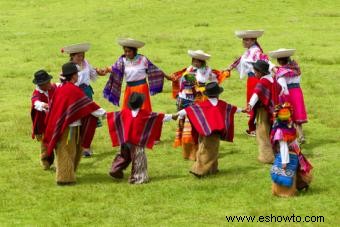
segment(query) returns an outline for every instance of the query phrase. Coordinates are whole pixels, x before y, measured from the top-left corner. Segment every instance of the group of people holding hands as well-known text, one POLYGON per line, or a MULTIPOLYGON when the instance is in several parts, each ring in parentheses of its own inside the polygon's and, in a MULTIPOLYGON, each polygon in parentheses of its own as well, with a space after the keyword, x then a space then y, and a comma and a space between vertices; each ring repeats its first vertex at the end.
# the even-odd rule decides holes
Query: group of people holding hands
POLYGON ((259 44, 258 39, 263 34, 263 30, 235 31, 236 36, 241 38, 246 51, 225 70, 217 70, 209 67, 207 61, 211 56, 201 50, 189 50, 188 54, 191 58, 191 65, 171 74, 166 74, 146 57, 137 51, 146 44, 140 41, 129 38, 119 39, 117 43, 123 47, 123 53, 112 66, 101 68, 92 67, 85 57, 85 53, 89 50, 91 44, 85 43, 70 45, 62 48, 62 52, 69 54, 70 60, 63 65, 59 83, 51 83, 52 76, 44 70, 40 70, 35 73, 33 82, 36 86, 32 96, 31 114, 33 126, 32 137, 41 142, 41 163, 45 169, 50 169, 56 155, 56 180, 58 185, 70 185, 76 182, 75 172, 82 156, 92 157, 91 144, 97 127, 101 127, 105 117, 113 147, 120 147, 113 161, 109 174, 114 178, 124 178, 123 172, 131 162, 132 167, 129 182, 133 184, 145 183, 149 181, 145 148, 152 148, 160 141, 163 122, 179 120, 173 146, 182 148, 183 158, 195 161, 189 172, 199 178, 218 172, 218 158, 220 141, 234 141, 234 114, 243 112, 249 115, 247 134, 257 138, 259 150, 258 160, 263 163, 272 163, 271 174, 273 185, 273 194, 280 196, 291 196, 296 194, 296 190, 307 189, 311 181, 311 165, 301 152, 300 145, 306 141, 302 129, 302 124, 308 122, 300 82, 301 74, 299 66, 291 57, 294 53, 295 49, 280 49, 268 53, 270 57, 277 59, 278 67, 271 63, 259 44), (229 77, 233 69, 237 69, 242 79, 247 77, 246 104, 245 108, 239 108, 219 98, 223 90, 222 82, 229 77), (92 100, 93 92, 90 82, 109 73, 109 78, 103 90, 104 97, 114 105, 119 106, 124 78, 126 82, 121 111, 107 112, 92 100), (172 82, 172 96, 176 101, 177 113, 169 114, 152 112, 151 96, 163 92, 164 78, 172 82))

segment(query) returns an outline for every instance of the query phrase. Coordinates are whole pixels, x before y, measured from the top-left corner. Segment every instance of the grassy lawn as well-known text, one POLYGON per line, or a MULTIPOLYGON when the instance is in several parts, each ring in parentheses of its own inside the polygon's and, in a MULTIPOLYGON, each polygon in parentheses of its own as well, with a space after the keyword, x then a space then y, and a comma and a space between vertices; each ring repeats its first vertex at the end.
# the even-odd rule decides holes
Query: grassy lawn
MULTIPOLYGON (((235 1, 197 1, 143 0, 139 1, 41 0, 20 1, 16 0, 0 0, 0 101, 1 105, 0 122, 0 226, 57 226, 67 225, 118 226, 228 226, 236 223, 227 223, 226 215, 277 215, 324 216, 324 223, 314 223, 316 225, 340 225, 340 167, 339 162, 340 132, 340 84, 340 49, 338 45, 340 34, 340 2, 331 0, 309 1, 235 1), (31 139, 30 96, 34 88, 32 83, 33 73, 43 67, 52 74, 56 83, 63 63, 68 60, 68 56, 60 53, 61 46, 88 40, 93 46, 86 56, 92 65, 100 67, 110 66, 123 52, 116 42, 117 37, 134 37, 148 43, 140 51, 166 72, 170 73, 189 65, 191 60, 186 53, 188 49, 202 49, 211 54, 210 66, 219 69, 225 68, 244 51, 239 40, 234 35, 234 29, 265 29, 265 34, 259 40, 265 52, 282 47, 297 48, 295 59, 300 63, 303 75, 302 85, 309 116, 309 123, 304 126, 307 142, 303 147, 303 152, 313 163, 315 177, 309 191, 291 199, 274 198, 271 194, 270 166, 257 163, 257 145, 255 139, 247 137, 244 132, 247 126, 247 118, 244 114, 235 116, 235 143, 222 143, 219 164, 220 174, 199 180, 188 174, 192 162, 182 160, 181 151, 171 146, 175 134, 176 122, 164 124, 162 142, 147 153, 151 183, 143 185, 131 185, 127 184, 128 170, 123 181, 114 181, 107 174, 117 148, 112 150, 106 125, 98 130, 93 143, 94 157, 82 160, 77 175, 77 185, 70 187, 56 187, 54 171, 43 171, 39 164, 39 144, 31 139)), ((238 74, 234 71, 232 75, 223 85, 225 91, 221 98, 242 108, 245 104, 245 81, 240 81, 238 74)), ((164 93, 152 97, 153 110, 171 113, 175 112, 175 101, 170 98, 170 83, 166 82, 164 93)), ((102 97, 102 90, 108 78, 103 77, 93 84, 96 102, 108 111, 119 110, 102 97)), ((281 222, 275 225, 290 225, 294 224, 281 222)), ((312 225, 313 223, 298 223, 295 225, 312 225)))

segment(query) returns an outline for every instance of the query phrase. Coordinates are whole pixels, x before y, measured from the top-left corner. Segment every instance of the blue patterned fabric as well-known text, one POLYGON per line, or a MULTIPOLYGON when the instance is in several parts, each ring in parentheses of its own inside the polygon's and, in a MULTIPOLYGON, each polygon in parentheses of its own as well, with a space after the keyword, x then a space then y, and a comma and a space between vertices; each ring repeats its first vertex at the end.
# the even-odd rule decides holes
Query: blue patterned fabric
POLYGON ((283 186, 290 187, 293 185, 293 181, 295 174, 296 174, 299 162, 298 157, 296 154, 289 153, 289 157, 290 161, 287 165, 286 170, 282 169, 282 162, 280 153, 279 153, 275 155, 275 158, 274 163, 271 169, 271 177, 274 183, 276 183, 283 186))

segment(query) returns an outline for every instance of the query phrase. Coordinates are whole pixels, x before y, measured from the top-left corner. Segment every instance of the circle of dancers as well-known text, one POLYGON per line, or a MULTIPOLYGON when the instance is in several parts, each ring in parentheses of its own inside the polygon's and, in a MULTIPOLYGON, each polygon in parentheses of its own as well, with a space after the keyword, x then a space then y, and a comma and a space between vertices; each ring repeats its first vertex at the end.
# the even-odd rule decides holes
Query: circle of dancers
POLYGON ((258 40, 263 34, 264 30, 243 30, 234 33, 242 42, 245 52, 224 70, 212 69, 208 64, 211 55, 201 50, 188 50, 189 66, 170 74, 165 73, 138 51, 146 44, 131 38, 118 39, 118 43, 122 48, 123 54, 110 66, 101 68, 92 66, 85 57, 85 53, 90 49, 90 43, 83 43, 66 46, 60 50, 68 59, 62 66, 59 83, 51 83, 52 76, 44 70, 35 71, 33 82, 36 86, 31 99, 32 138, 41 142, 40 160, 44 169, 48 171, 55 162, 57 185, 71 185, 76 183, 76 173, 81 157, 92 157, 91 143, 97 128, 102 126, 106 117, 112 146, 120 148, 113 160, 109 175, 116 179, 124 179, 124 171, 131 163, 131 171, 128 181, 132 184, 139 184, 149 182, 145 149, 152 149, 160 141, 163 123, 177 120, 178 125, 174 138, 173 147, 181 147, 183 158, 194 162, 189 172, 198 179, 218 172, 218 161, 220 141, 234 142, 234 115, 240 113, 248 114, 249 118, 246 135, 256 137, 258 145, 258 161, 265 164, 273 164, 270 171, 273 195, 286 197, 296 195, 298 191, 307 190, 312 180, 312 166, 301 152, 301 146, 306 140, 301 126, 308 121, 302 91, 300 86, 301 74, 300 68, 296 61, 292 59, 295 49, 279 49, 269 52, 269 56, 264 53, 258 40), (246 78, 246 104, 244 108, 239 108, 219 98, 223 90, 222 83, 230 77, 234 69, 238 71, 241 79, 246 78), (151 96, 161 93, 166 79, 172 84, 172 96, 178 112, 172 114, 152 112, 151 96), (103 91, 103 97, 116 106, 121 106, 121 111, 107 112, 92 100, 94 92, 91 85, 97 78, 108 75, 108 79, 103 91), (123 81, 126 83, 122 103, 120 103, 123 81), (270 61, 269 57, 277 60, 277 66, 270 61))

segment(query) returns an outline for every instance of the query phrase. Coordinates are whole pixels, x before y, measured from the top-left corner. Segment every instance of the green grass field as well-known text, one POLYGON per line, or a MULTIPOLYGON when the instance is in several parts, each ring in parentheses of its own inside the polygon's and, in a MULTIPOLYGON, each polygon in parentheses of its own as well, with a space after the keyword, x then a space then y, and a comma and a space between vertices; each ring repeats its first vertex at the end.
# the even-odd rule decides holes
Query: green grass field
MULTIPOLYGON (((0 127, 0 226, 53 226, 76 225, 109 226, 224 226, 236 224, 227 222, 225 215, 277 215, 324 216, 324 223, 296 223, 296 225, 340 225, 339 175, 340 117, 339 97, 340 57, 338 42, 340 35, 340 2, 331 0, 309 1, 217 1, 172 1, 168 0, 118 1, 90 1, 40 0, 20 1, 0 0, 0 100, 1 104, 0 127), (220 173, 214 176, 198 180, 187 173, 192 162, 182 160, 181 151, 171 146, 176 126, 175 122, 165 124, 161 143, 147 153, 151 183, 143 185, 128 185, 127 180, 128 171, 123 181, 114 181, 107 174, 117 148, 112 150, 106 125, 98 130, 93 143, 94 157, 82 160, 77 175, 77 185, 70 187, 58 187, 55 183, 55 172, 43 171, 39 163, 39 144, 31 139, 30 96, 34 88, 32 83, 33 73, 43 67, 52 74, 56 82, 63 63, 69 58, 59 52, 62 46, 88 40, 93 46, 86 56, 93 66, 103 67, 112 64, 123 52, 116 42, 116 38, 127 36, 142 40, 148 43, 141 51, 168 74, 188 65, 191 61, 186 53, 188 49, 202 49, 211 54, 210 66, 219 69, 225 68, 244 51, 239 40, 234 35, 234 29, 265 29, 265 34, 259 40, 265 52, 282 47, 297 48, 295 59, 299 62, 303 73, 302 85, 310 121, 304 127, 308 142, 303 147, 303 152, 313 162, 315 178, 308 192, 291 199, 274 198, 271 194, 270 166, 257 163, 257 145, 255 139, 247 137, 244 132, 247 126, 247 115, 236 115, 235 143, 222 143, 219 163, 220 173)), ((233 72, 231 78, 224 82, 222 99, 241 107, 245 106, 245 81, 240 81, 237 73, 233 72)), ((170 83, 166 82, 164 93, 152 97, 154 110, 171 113, 175 112, 175 101, 170 98, 170 83)), ((102 97, 102 90, 108 78, 103 77, 94 83, 95 101, 108 111, 119 110, 102 97)), ((276 224, 281 226, 294 224, 281 222, 276 224)))

